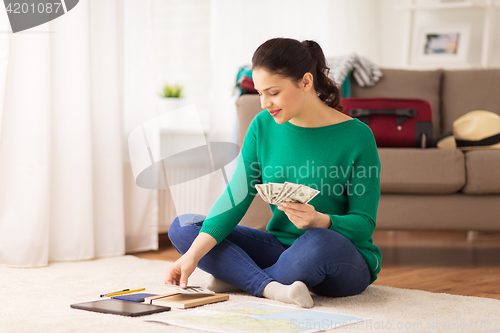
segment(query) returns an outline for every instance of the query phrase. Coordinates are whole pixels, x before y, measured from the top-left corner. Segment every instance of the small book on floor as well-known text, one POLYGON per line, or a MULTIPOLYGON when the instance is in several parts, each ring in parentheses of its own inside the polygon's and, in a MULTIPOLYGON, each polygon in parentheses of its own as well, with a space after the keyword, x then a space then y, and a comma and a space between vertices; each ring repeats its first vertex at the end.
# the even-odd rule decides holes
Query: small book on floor
POLYGON ((166 306, 174 308, 189 308, 208 304, 218 302, 229 300, 229 295, 223 294, 217 294, 210 290, 194 286, 189 286, 184 289, 173 285, 169 285, 165 294, 158 295, 145 298, 145 303, 162 306, 166 306))
POLYGON ((145 298, 148 297, 156 296, 159 294, 143 293, 136 293, 134 294, 122 295, 112 296, 111 299, 115 299, 127 301, 136 302, 144 302, 145 298))

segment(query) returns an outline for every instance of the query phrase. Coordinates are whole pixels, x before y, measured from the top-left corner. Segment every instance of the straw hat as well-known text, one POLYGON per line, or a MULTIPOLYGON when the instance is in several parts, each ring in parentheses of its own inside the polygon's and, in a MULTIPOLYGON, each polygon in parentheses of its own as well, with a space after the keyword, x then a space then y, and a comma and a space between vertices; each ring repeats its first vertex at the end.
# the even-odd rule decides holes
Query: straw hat
POLYGON ((453 132, 447 133, 438 138, 437 145, 438 148, 449 149, 474 150, 481 149, 500 149, 500 115, 493 112, 481 110, 477 110, 466 113, 453 122, 453 132))

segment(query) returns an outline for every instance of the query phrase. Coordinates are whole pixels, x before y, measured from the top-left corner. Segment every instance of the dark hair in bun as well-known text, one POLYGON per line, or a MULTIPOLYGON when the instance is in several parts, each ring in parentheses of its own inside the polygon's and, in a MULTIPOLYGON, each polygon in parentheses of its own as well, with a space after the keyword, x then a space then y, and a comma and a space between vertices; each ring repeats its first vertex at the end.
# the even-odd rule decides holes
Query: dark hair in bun
POLYGON ((305 40, 301 42, 297 40, 288 38, 275 38, 267 41, 258 47, 252 58, 252 68, 263 68, 271 73, 276 74, 298 81, 302 79, 305 73, 310 72, 313 76, 313 84, 319 98, 326 104, 331 107, 341 111, 344 108, 340 105, 340 90, 336 83, 328 76, 330 70, 326 63, 324 54, 319 44, 311 40, 305 40))

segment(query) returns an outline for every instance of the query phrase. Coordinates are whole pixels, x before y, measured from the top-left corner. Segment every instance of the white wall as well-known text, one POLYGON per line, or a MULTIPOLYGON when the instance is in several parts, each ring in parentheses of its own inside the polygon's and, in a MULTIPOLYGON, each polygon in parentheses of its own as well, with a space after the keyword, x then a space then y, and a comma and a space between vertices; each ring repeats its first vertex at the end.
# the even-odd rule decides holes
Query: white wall
POLYGON ((321 45, 326 56, 332 56, 355 52, 377 61, 380 55, 378 25, 378 14, 379 0, 311 0, 306 2, 301 0, 276 1, 262 0, 247 1, 239 0, 212 0, 211 13, 211 29, 210 56, 211 60, 212 132, 213 140, 227 140, 231 135, 236 117, 234 102, 237 96, 232 96, 234 83, 238 68, 242 65, 251 63, 251 58, 256 48, 268 39, 276 37, 288 37, 300 40, 313 39, 321 45))
POLYGON ((187 98, 189 104, 193 103, 197 105, 198 112, 203 121, 207 118, 210 108, 209 92, 210 74, 210 33, 209 29, 210 23, 210 1, 204 0, 153 0, 153 17, 152 21, 153 33, 154 65, 155 69, 154 76, 155 91, 160 91, 164 84, 180 84, 184 85, 183 96, 187 98))
MULTIPOLYGON (((410 3, 410 0, 380 0, 380 25, 379 29, 381 38, 381 56, 379 64, 385 67, 402 67, 405 63, 404 59, 405 53, 405 41, 408 32, 409 12, 405 11, 397 10, 396 7, 410 3)), ((419 11, 415 14, 413 27, 414 31, 420 26, 436 26, 456 24, 470 24, 470 40, 468 56, 468 61, 472 67, 481 67, 481 61, 482 35, 485 16, 485 11, 480 8, 468 8, 466 9, 459 9, 424 11, 419 11)), ((490 57, 489 67, 500 67, 500 6, 495 12, 495 17, 496 23, 494 26, 490 57)), ((414 2, 419 3, 437 2, 431 0, 418 0, 414 2)), ((484 0, 469 0, 478 3, 485 3, 484 0)), ((448 66, 453 66, 453 64, 448 64, 448 66)))
POLYGON ((409 1, 403 0, 380 0, 379 17, 380 51, 380 59, 378 64, 383 67, 388 67, 392 68, 404 66, 404 44, 407 32, 407 22, 409 17, 407 12, 402 12, 397 10, 396 7, 407 3, 409 1))
MULTIPOLYGON (((250 64, 253 53, 257 47, 267 39, 280 36, 300 39, 313 39, 320 43, 327 57, 355 52, 370 59, 383 67, 405 67, 405 41, 409 33, 408 28, 409 11, 396 10, 398 6, 408 4, 410 0, 292 0, 209 0, 154 0, 154 12, 155 84, 158 89, 163 81, 184 83, 186 96, 194 101, 199 109, 209 111, 211 126, 210 141, 232 141, 236 119, 234 87, 236 72, 241 65, 250 64)), ((482 37, 482 24, 484 16, 479 8, 462 10, 419 12, 415 17, 415 29, 419 25, 437 25, 468 21, 471 25, 471 38, 469 60, 479 66, 482 37)), ((500 66, 500 10, 497 10, 491 66, 500 66)), ((415 0, 420 1, 437 1, 433 0, 415 0)))

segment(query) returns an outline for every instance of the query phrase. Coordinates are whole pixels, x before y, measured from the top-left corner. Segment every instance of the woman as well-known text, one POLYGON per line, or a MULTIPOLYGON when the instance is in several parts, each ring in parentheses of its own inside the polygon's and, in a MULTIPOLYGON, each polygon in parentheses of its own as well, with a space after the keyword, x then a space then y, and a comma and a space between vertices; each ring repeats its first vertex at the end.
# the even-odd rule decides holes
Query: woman
POLYGON ((214 205, 207 216, 196 214, 183 214, 174 220, 169 230, 169 236, 175 248, 183 255, 168 268, 165 283, 185 287, 188 278, 197 266, 212 275, 207 287, 217 292, 230 291, 236 287, 259 297, 265 297, 305 307, 313 307, 310 291, 323 296, 339 297, 359 294, 376 279, 381 267, 381 252, 372 240, 380 192, 380 164, 376 144, 370 128, 359 120, 341 113, 339 88, 328 76, 328 69, 321 47, 314 41, 299 41, 286 38, 276 38, 267 41, 256 50, 252 59, 252 72, 255 88, 259 93, 263 110, 252 121, 247 131, 235 170, 227 189, 214 205), (279 205, 270 205, 273 215, 266 232, 237 225, 247 210, 256 194, 255 184, 286 181, 301 184, 320 190, 319 194, 306 204, 286 202, 279 205), (243 198, 228 205, 228 196, 243 198))

